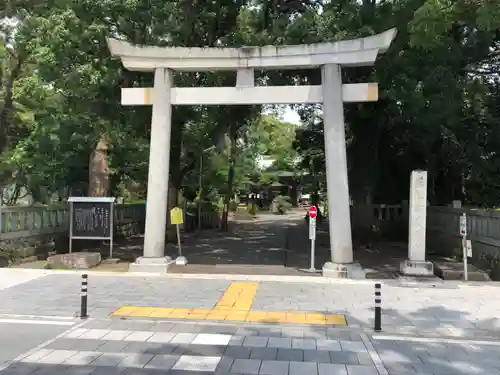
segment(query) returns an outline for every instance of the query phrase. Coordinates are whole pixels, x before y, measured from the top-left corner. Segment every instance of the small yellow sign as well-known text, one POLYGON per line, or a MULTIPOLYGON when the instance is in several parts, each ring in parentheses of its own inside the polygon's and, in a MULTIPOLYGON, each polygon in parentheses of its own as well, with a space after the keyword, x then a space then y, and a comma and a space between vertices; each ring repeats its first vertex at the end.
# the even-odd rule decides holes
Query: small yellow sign
POLYGON ((170 213, 171 219, 171 224, 178 225, 183 224, 183 213, 181 208, 177 207, 171 209, 170 213))

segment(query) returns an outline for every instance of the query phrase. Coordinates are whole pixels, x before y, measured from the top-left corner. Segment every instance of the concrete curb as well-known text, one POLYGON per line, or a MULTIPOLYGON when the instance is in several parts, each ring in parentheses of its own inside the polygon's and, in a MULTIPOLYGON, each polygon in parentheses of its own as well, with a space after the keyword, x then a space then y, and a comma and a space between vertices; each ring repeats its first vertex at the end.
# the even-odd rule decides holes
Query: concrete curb
MULTIPOLYGON (((14 269, 8 268, 9 272, 15 271, 21 273, 34 274, 40 277, 55 274, 67 274, 80 275, 86 272, 90 277, 100 276, 127 277, 176 279, 199 280, 217 280, 240 281, 267 282, 290 283, 339 285, 372 285, 378 281, 387 287, 395 287, 418 288, 424 287, 447 288, 492 287, 496 288, 500 286, 500 282, 480 282, 446 281, 440 280, 435 283, 430 283, 426 281, 403 282, 396 279, 389 280, 365 279, 360 280, 352 279, 332 279, 324 277, 310 276, 252 275, 230 274, 186 274, 178 273, 156 274, 136 272, 120 272, 104 271, 82 270, 58 270, 14 269)), ((0 277, 2 271, 0 268, 0 277)))

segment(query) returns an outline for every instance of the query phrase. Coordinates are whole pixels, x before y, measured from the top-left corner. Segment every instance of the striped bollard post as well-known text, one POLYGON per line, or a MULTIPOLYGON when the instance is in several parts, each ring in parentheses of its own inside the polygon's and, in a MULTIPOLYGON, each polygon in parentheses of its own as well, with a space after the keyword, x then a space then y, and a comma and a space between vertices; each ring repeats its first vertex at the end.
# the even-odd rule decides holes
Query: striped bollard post
POLYGON ((86 274, 82 274, 81 285, 81 301, 80 318, 82 319, 86 319, 87 317, 87 301, 88 281, 88 275, 86 274))
POLYGON ((376 283, 375 286, 375 306, 374 327, 374 331, 377 332, 381 332, 382 328, 381 327, 381 283, 376 283))

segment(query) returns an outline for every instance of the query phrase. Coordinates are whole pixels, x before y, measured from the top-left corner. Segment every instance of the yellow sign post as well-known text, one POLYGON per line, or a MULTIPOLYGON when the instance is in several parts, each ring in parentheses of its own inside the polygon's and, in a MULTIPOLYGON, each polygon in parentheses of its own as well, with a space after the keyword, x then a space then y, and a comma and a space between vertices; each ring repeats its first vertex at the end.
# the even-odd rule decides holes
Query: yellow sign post
POLYGON ((182 209, 178 207, 173 207, 170 212, 171 218, 171 223, 175 225, 179 225, 183 224, 183 214, 182 209))
POLYGON ((173 207, 170 212, 171 224, 175 225, 176 227, 177 240, 178 244, 179 254, 175 261, 176 265, 187 265, 187 259, 183 256, 182 255, 181 243, 180 234, 180 225, 184 224, 183 217, 183 213, 182 209, 178 207, 173 207))

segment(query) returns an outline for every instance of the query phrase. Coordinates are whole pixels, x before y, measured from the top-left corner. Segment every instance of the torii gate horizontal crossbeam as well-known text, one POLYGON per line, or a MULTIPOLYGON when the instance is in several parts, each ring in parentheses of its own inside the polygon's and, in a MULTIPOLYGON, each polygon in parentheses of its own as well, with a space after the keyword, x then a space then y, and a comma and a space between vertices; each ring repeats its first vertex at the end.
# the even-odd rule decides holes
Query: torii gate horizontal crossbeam
POLYGON ((143 46, 133 45, 125 41, 111 38, 107 39, 108 46, 112 55, 120 57, 125 68, 135 71, 152 71, 158 68, 164 68, 181 71, 202 71, 235 70, 244 68, 257 69, 268 69, 313 68, 328 64, 337 64, 344 67, 369 66, 373 65, 379 53, 384 53, 389 47, 396 34, 396 29, 391 29, 382 33, 368 37, 334 42, 302 45, 252 46, 236 48, 219 48, 215 47, 205 48, 143 46))
MULTIPOLYGON (((322 86, 262 86, 260 87, 218 87, 186 88, 174 87, 170 89, 170 99, 172 105, 244 105, 267 104, 290 104, 323 103, 322 86)), ((378 83, 361 83, 359 84, 342 84, 342 96, 343 102, 369 102, 378 100, 378 83)), ((154 88, 122 88, 122 105, 153 105, 154 88)))

